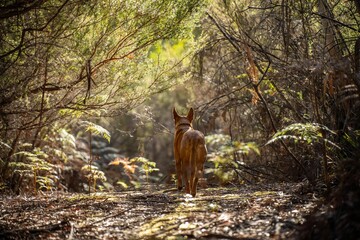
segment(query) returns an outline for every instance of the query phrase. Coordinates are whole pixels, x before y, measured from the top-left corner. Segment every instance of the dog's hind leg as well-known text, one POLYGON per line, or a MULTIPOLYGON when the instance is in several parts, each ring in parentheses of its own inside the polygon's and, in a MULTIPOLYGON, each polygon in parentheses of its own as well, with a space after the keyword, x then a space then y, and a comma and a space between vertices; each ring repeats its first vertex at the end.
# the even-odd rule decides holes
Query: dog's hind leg
POLYGON ((190 181, 188 181, 192 179, 189 179, 190 175, 190 173, 189 164, 185 164, 183 161, 182 168, 183 180, 185 183, 185 192, 189 194, 190 194, 190 181))
POLYGON ((197 171, 196 166, 197 159, 196 158, 196 147, 193 141, 190 155, 190 164, 191 168, 190 181, 190 186, 191 194, 194 198, 196 194, 197 183, 197 179, 198 181, 196 174, 197 171))
POLYGON ((179 191, 182 190, 183 186, 182 181, 182 166, 181 161, 182 160, 178 159, 176 161, 176 169, 177 183, 177 187, 179 191))
POLYGON ((194 163, 192 169, 192 174, 191 178, 193 182, 192 184, 191 193, 192 196, 195 197, 197 190, 197 186, 199 178, 201 178, 203 174, 204 168, 204 164, 206 157, 207 151, 205 145, 201 145, 201 144, 195 148, 193 153, 194 159, 192 159, 194 163))

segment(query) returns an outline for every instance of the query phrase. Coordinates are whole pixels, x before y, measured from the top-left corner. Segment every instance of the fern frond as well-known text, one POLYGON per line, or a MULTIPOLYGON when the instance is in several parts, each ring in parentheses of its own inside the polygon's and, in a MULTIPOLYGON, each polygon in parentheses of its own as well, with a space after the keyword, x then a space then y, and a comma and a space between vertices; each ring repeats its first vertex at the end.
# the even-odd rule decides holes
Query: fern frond
POLYGON ((69 145, 73 147, 74 148, 76 148, 76 140, 74 136, 66 131, 65 129, 61 129, 59 130, 59 134, 61 138, 61 139, 64 143, 69 145))
POLYGON ((279 140, 294 140, 295 143, 299 142, 303 142, 309 144, 311 144, 315 142, 324 141, 335 147, 340 148, 336 144, 329 140, 325 139, 322 132, 324 131, 334 136, 336 133, 325 126, 317 123, 296 123, 288 126, 282 129, 275 133, 273 137, 264 145, 267 145, 273 143, 279 140))
POLYGON ((97 135, 101 136, 109 142, 110 142, 111 136, 110 132, 101 126, 88 121, 82 121, 82 125, 86 128, 86 131, 90 132, 97 135))

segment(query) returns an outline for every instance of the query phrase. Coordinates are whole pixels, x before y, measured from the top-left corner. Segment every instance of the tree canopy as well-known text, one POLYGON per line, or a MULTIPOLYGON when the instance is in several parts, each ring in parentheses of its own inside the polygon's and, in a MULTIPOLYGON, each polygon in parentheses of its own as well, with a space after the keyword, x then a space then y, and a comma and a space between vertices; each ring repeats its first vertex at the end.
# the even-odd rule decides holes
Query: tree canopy
POLYGON ((183 60, 190 52, 185 50, 172 57, 165 58, 155 54, 161 41, 177 40, 191 50, 192 40, 191 30, 195 24, 202 1, 116 1, 8 1, 1 3, 1 64, 0 68, 1 106, 2 172, 5 176, 10 173, 8 167, 10 162, 14 161, 13 155, 21 145, 30 144, 30 149, 51 145, 61 146, 56 136, 61 128, 65 129, 77 119, 88 119, 92 117, 120 115, 139 105, 155 93, 166 90, 178 82, 185 74, 183 68, 183 60))

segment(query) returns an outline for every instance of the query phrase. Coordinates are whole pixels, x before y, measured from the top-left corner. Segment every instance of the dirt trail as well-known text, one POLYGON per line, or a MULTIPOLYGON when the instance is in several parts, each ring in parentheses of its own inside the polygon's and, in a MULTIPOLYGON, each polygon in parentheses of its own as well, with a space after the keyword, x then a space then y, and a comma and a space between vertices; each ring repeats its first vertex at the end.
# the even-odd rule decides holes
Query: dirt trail
POLYGON ((299 194, 302 187, 298 184, 276 184, 274 185, 251 186, 245 185, 239 188, 214 188, 200 189, 196 198, 187 197, 166 186, 150 186, 145 189, 111 193, 97 193, 90 196, 83 194, 54 193, 50 195, 31 197, 15 197, 1 196, 0 201, 1 205, 0 220, 0 239, 181 239, 185 238, 232 239, 288 239, 295 229, 297 224, 304 221, 304 217, 315 207, 317 198, 312 194, 299 194))

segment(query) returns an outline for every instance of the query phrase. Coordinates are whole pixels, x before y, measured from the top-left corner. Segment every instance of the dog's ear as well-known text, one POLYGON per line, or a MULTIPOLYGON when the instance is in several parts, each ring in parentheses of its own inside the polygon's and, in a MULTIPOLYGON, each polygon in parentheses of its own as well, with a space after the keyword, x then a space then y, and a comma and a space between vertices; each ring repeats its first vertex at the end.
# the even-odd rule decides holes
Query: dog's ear
POLYGON ((187 119, 191 122, 192 122, 194 116, 194 112, 193 108, 190 108, 190 109, 187 115, 187 119))
POLYGON ((176 111, 175 106, 173 109, 173 118, 175 119, 179 118, 179 116, 177 112, 176 111))

